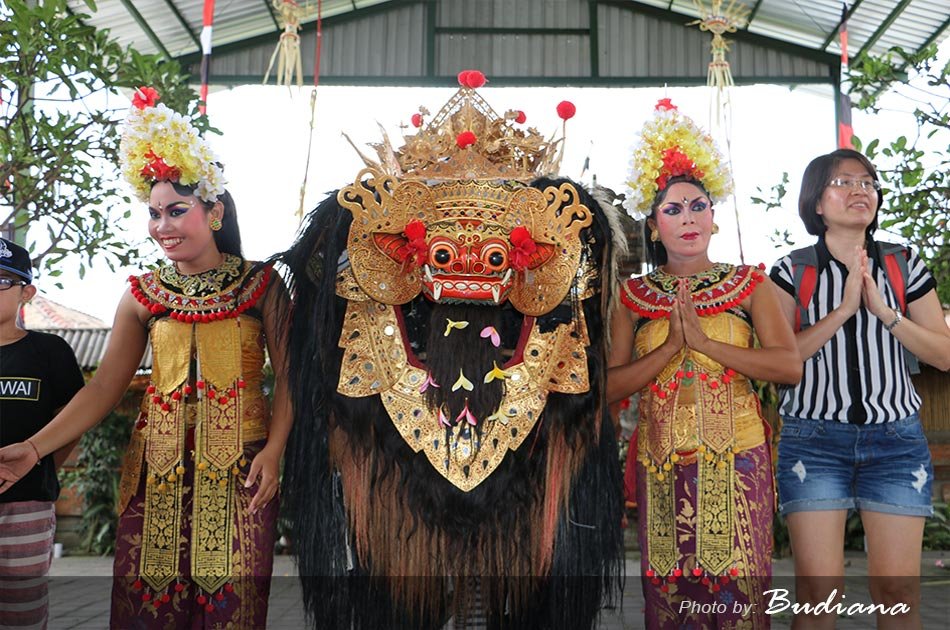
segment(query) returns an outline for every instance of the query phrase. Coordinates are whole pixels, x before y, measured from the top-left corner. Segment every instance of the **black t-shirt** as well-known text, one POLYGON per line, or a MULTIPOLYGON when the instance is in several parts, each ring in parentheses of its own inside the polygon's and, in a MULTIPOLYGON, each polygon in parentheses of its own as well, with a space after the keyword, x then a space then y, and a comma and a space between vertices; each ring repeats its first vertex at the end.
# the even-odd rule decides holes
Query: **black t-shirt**
MULTIPOLYGON (((84 384, 83 377, 71 348, 62 338, 52 334, 29 331, 25 337, 11 344, 0 346, 0 445, 4 446, 26 440, 53 419, 55 410, 65 405, 84 384)), ((0 502, 6 503, 18 501, 56 501, 60 491, 52 455, 47 455, 42 461, 6 492, 0 495, 0 502)))

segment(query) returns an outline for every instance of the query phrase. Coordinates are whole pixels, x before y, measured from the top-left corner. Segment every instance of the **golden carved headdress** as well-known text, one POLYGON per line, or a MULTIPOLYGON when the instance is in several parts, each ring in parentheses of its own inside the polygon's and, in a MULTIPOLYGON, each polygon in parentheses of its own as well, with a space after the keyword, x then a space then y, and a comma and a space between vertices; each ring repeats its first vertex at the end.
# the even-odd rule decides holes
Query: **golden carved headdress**
MULTIPOLYGON (((563 137, 546 139, 533 128, 524 129, 525 113, 513 110, 499 116, 475 90, 486 82, 480 71, 465 71, 459 74, 460 88, 430 121, 425 121, 428 112, 423 108, 411 118, 417 133, 404 135, 404 145, 396 150, 384 132, 382 142, 374 145, 376 160, 359 153, 366 165, 354 183, 339 191, 338 202, 353 213, 347 248, 355 279, 363 291, 377 302, 393 305, 408 303, 422 292, 432 301, 500 304, 508 299, 520 313, 536 316, 550 311, 565 298, 574 278, 582 250, 579 232, 591 224, 591 212, 578 199, 577 191, 570 184, 540 190, 526 186, 531 180, 556 173, 560 160, 563 137)), ((574 105, 565 101, 558 106, 558 113, 565 121, 574 114, 574 105)))

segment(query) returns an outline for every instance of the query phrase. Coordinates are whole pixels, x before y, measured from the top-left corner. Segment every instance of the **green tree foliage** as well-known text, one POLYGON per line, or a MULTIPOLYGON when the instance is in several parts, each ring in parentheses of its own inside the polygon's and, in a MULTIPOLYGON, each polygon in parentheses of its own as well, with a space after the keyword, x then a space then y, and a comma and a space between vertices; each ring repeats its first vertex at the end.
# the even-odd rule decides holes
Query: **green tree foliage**
POLYGON ((950 304, 950 239, 948 235, 948 219, 950 215, 950 61, 940 64, 937 47, 933 45, 913 54, 896 47, 882 58, 865 58, 852 69, 852 95, 858 108, 870 112, 878 111, 882 94, 893 86, 906 103, 913 107, 919 130, 914 137, 901 136, 889 141, 878 139, 855 143, 878 167, 885 186, 885 202, 878 221, 882 229, 900 234, 917 250, 936 276, 938 297, 943 304, 950 304), (906 83, 905 72, 915 77, 911 84, 906 83))
POLYGON ((142 85, 155 86, 167 106, 191 115, 199 129, 207 129, 206 119, 197 115, 197 100, 178 64, 157 55, 143 55, 112 40, 107 31, 97 30, 83 22, 85 15, 69 11, 64 0, 42 0, 29 4, 21 0, 6 0, 0 6, 0 228, 10 230, 32 250, 35 267, 55 278, 67 257, 77 257, 80 277, 95 258, 113 268, 116 263, 126 265, 139 261, 140 251, 116 226, 116 217, 130 215, 130 199, 122 193, 116 167, 121 123, 127 109, 124 99, 106 98, 118 89, 130 90, 142 85), (121 104, 110 108, 108 102, 121 104))
MULTIPOLYGON (((101 555, 107 555, 114 552, 118 522, 117 505, 121 463, 135 420, 134 416, 114 411, 95 427, 84 434, 79 443, 79 456, 77 468, 60 473, 63 486, 74 488, 83 499, 83 509, 79 530, 81 551, 101 555)), ((142 393, 129 390, 120 408, 129 410, 132 400, 138 400, 142 393)))

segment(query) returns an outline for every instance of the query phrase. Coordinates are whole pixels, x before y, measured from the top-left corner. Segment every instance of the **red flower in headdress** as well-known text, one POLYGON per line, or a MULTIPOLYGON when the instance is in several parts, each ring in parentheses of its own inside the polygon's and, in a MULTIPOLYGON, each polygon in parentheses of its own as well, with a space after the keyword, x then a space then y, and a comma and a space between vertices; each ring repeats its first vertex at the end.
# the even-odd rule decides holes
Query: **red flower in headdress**
POLYGON ((414 113, 411 117, 411 124, 417 128, 421 127, 423 122, 423 118, 421 113, 414 113))
POLYGON ((156 155, 151 149, 145 156, 149 161, 141 170, 141 175, 147 179, 151 179, 155 181, 177 181, 181 174, 180 169, 174 166, 168 165, 161 156, 156 155))
POLYGON ((514 119, 516 123, 521 124, 522 124, 526 122, 526 116, 524 112, 520 110, 518 110, 515 119, 514 119))
POLYGON ((134 93, 132 101, 133 106, 139 109, 144 109, 147 107, 152 107, 157 103, 160 98, 159 93, 154 88, 148 87, 140 87, 134 93))
POLYGON ((477 142, 477 136, 471 131, 465 131, 460 133, 459 133, 456 139, 456 143, 459 148, 463 149, 477 142))
POLYGON ((515 246, 510 252, 510 266, 517 271, 522 271, 529 266, 531 256, 537 251, 537 245, 533 239, 528 229, 523 226, 519 226, 512 231, 509 237, 509 241, 515 246))
POLYGON ((658 101, 655 107, 655 110, 662 110, 666 111, 679 109, 672 103, 671 98, 663 98, 658 101))
POLYGON ((420 220, 413 220, 408 223, 404 229, 403 234, 408 241, 405 247, 401 252, 403 261, 410 263, 416 266, 422 266, 425 262, 428 252, 428 247, 426 241, 426 227, 420 220))
POLYGON ((701 180, 704 174, 701 170, 697 169, 695 163, 685 154, 679 151, 678 147, 675 147, 664 150, 662 161, 661 174, 656 180, 659 190, 664 190, 669 179, 678 176, 688 176, 697 180, 701 180))

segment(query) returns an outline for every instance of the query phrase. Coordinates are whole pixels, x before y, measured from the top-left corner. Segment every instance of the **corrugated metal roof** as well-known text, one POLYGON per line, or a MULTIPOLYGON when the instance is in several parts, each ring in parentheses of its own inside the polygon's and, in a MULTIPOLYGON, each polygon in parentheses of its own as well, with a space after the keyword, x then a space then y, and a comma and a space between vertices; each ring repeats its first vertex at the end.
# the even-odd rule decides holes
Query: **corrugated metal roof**
MULTIPOLYGON (((42 332, 54 334, 62 337, 71 347, 76 357, 80 367, 84 371, 92 371, 98 368, 105 353, 111 334, 111 328, 89 328, 75 329, 53 328, 30 328, 42 332)), ((149 343, 138 368, 139 371, 150 371, 152 366, 152 351, 149 343)))
MULTIPOLYGON (((698 15, 694 0, 325 0, 322 80, 331 83, 393 84, 448 83, 462 67, 479 67, 502 85, 571 81, 589 84, 614 84, 625 79, 644 82, 654 77, 669 83, 694 83, 705 76, 710 35, 685 25, 698 15)), ((729 58, 737 82, 835 80, 841 0, 740 0, 750 10, 751 22, 727 38, 733 43, 729 58)), ((110 29, 122 44, 132 44, 142 52, 166 52, 196 72, 204 0, 97 0, 98 10, 87 19, 92 26, 110 29)), ((280 34, 271 0, 219 0, 216 6, 212 82, 228 83, 257 82, 262 78, 280 34)), ((946 0, 852 0, 849 21, 849 53, 853 56, 865 48, 877 55, 896 45, 913 50, 947 38, 949 23, 946 0)), ((313 73, 315 1, 300 2, 312 12, 304 18, 301 45, 305 76, 313 73)), ((86 12, 84 0, 67 0, 74 12, 86 12)))
POLYGON ((23 322, 26 327, 32 329, 43 329, 52 328, 65 329, 88 328, 104 328, 108 325, 100 319, 58 303, 38 293, 23 308, 21 312, 23 322))

